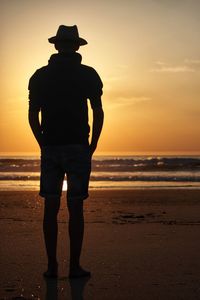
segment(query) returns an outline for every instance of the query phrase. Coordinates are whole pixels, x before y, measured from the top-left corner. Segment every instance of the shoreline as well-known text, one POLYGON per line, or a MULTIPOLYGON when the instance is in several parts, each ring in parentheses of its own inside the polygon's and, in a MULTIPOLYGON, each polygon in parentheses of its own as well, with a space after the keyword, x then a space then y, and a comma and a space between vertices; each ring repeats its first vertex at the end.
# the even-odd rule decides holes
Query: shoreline
MULTIPOLYGON (((102 186, 104 187, 90 187, 89 189, 89 193, 92 193, 96 191, 125 191, 123 192, 130 191, 139 191, 137 190, 148 191, 155 190, 166 191, 185 190, 185 191, 189 190, 196 191, 200 191, 200 186, 131 186, 133 187, 127 186, 118 186, 120 187, 114 186, 108 187, 102 186)), ((5 181, 3 185, 1 185, 1 181, 2 182, 0 179, 0 193, 12 192, 17 193, 38 193, 39 195, 39 183, 38 181, 38 186, 27 186, 19 189, 18 185, 18 181, 15 180, 14 182, 17 186, 10 185, 10 181, 8 181, 8 185, 6 185, 5 181)), ((63 189, 62 193, 65 193, 67 188, 65 184, 64 191, 63 189)))

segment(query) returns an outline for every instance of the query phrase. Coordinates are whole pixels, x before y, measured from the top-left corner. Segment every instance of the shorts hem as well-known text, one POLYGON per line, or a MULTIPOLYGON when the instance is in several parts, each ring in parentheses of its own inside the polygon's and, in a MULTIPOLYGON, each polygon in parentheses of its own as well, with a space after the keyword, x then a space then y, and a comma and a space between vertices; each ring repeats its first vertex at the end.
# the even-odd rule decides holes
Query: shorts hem
POLYGON ((84 194, 86 195, 74 196, 67 196, 67 200, 68 202, 77 201, 75 200, 79 201, 86 200, 89 196, 89 194, 84 194))
POLYGON ((39 191, 39 196, 44 197, 42 198, 51 197, 53 198, 54 197, 61 197, 61 194, 51 194, 40 192, 39 191))

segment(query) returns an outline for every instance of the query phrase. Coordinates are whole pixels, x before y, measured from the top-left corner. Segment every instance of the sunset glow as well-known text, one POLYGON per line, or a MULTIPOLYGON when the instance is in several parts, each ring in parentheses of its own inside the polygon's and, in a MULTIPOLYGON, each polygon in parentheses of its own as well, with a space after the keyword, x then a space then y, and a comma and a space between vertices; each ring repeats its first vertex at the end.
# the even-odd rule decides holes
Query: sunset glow
POLYGON ((48 1, 3 0, 0 4, 1 14, 1 54, 0 83, 1 92, 0 97, 0 133, 1 145, 0 152, 39 152, 39 148, 34 139, 28 124, 27 114, 28 108, 28 80, 38 67, 46 65, 51 54, 56 52, 52 45, 48 43, 47 39, 55 34, 60 24, 71 25, 77 24, 80 35, 88 41, 88 45, 80 49, 83 59, 83 63, 94 67, 101 77, 104 84, 103 102, 105 114, 105 124, 98 148, 98 153, 148 152, 177 152, 181 153, 190 152, 200 153, 200 43, 199 39, 200 23, 199 13, 200 9, 200 2, 194 0, 170 1, 160 0, 90 1, 68 1, 64 0, 48 1))

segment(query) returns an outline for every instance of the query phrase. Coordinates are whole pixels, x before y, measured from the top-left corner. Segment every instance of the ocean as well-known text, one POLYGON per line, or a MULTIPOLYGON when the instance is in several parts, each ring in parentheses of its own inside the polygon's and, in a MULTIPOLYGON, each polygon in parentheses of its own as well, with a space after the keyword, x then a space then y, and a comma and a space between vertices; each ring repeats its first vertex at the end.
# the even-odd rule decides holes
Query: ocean
MULTIPOLYGON (((200 189, 200 156, 176 156, 172 155, 166 156, 131 155, 129 156, 94 156, 92 163, 92 171, 90 181, 90 189, 152 189, 159 188, 200 189)), ((39 189, 40 163, 39 157, 35 156, 0 156, 0 191, 25 191, 29 190, 35 191, 39 189)), ((66 179, 63 184, 63 190, 67 189, 66 179)))

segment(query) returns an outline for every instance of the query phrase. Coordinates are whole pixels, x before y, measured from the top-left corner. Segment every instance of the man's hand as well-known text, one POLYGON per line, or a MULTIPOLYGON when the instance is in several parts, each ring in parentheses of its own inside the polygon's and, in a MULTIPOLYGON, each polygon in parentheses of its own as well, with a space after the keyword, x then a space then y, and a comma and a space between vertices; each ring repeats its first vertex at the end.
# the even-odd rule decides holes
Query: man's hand
POLYGON ((92 158, 92 156, 96 149, 97 145, 92 144, 91 143, 89 147, 90 149, 90 155, 92 158))

